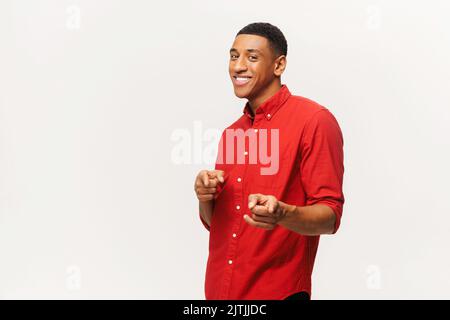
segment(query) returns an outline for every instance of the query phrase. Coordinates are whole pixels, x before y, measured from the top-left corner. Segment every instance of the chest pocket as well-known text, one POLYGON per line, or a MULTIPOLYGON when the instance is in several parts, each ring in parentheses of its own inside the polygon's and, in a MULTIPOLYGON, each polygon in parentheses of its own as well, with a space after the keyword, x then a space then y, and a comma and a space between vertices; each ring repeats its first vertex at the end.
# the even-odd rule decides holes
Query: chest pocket
POLYGON ((278 161, 274 161, 266 165, 258 165, 253 167, 249 176, 251 177, 253 181, 248 181, 250 184, 250 192, 255 193, 270 194, 275 195, 279 193, 287 184, 295 163, 295 156, 289 152, 281 153, 278 161))

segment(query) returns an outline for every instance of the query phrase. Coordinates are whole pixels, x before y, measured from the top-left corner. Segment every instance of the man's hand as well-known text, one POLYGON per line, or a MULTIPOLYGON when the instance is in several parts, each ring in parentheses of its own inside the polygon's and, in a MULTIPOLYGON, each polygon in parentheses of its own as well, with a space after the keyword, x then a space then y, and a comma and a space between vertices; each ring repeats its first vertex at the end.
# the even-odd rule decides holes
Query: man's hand
POLYGON ((205 170, 201 170, 197 176, 195 182, 194 187, 197 197, 200 202, 206 202, 214 200, 214 195, 217 189, 217 185, 224 182, 224 172, 220 170, 210 170, 212 171, 205 170))
POLYGON ((279 201, 272 195, 250 194, 248 200, 248 206, 251 212, 252 212, 252 216, 244 215, 245 221, 252 226, 270 230, 274 229, 280 220, 283 219, 286 214, 286 212, 283 207, 283 204, 279 201))

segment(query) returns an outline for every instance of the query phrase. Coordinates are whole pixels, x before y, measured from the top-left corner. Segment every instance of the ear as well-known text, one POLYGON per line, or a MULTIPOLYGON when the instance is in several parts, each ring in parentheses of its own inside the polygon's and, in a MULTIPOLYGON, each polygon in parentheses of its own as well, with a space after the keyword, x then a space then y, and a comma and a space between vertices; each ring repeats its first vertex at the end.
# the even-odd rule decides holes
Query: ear
POLYGON ((275 61, 274 70, 274 74, 275 76, 280 77, 286 68, 287 60, 285 55, 280 55, 275 61))

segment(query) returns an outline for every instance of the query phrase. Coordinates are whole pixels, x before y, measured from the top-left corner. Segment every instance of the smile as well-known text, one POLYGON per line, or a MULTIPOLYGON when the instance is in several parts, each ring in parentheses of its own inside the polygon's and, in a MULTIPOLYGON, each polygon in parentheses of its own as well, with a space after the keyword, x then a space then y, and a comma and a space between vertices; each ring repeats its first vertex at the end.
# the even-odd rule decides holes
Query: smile
POLYGON ((248 83, 250 81, 251 77, 234 76, 233 77, 233 81, 235 85, 240 86, 244 85, 248 83))

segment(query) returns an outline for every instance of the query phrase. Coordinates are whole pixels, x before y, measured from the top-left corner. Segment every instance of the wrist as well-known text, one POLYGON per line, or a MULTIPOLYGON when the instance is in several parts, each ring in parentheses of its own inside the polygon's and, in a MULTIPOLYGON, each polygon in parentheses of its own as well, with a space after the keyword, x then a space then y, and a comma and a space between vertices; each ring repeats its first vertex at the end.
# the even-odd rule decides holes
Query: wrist
POLYGON ((279 203, 279 207, 281 211, 280 217, 281 215, 281 217, 278 223, 283 222, 290 219, 295 213, 297 207, 294 205, 290 205, 280 201, 279 203))

